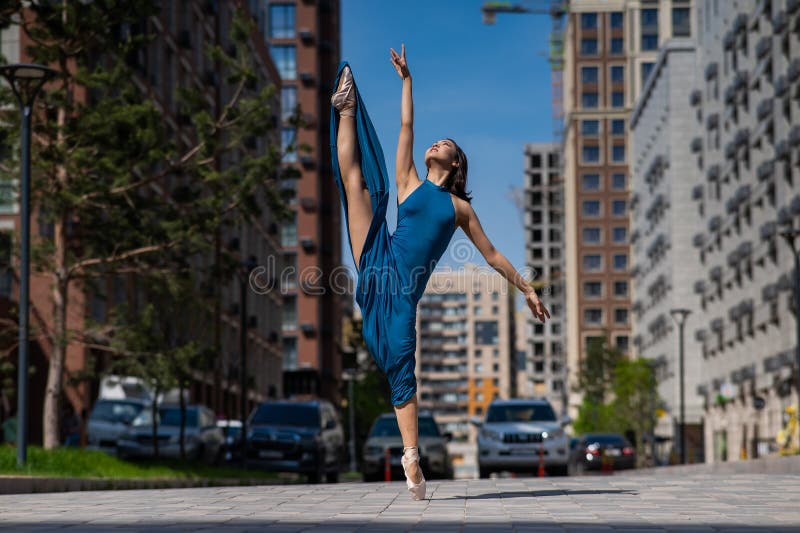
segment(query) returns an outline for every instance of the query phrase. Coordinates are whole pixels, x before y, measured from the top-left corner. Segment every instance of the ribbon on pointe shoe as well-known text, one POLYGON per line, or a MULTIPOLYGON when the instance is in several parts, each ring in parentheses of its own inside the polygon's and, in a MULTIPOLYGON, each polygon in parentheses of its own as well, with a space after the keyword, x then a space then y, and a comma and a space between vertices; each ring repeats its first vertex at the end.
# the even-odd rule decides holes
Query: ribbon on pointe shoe
POLYGON ((410 492, 414 500, 420 500, 424 499, 426 491, 426 481, 419 465, 420 458, 417 447, 406 447, 403 451, 403 455, 401 459, 401 463, 403 467, 406 478, 408 491, 410 492), (411 479, 408 472, 408 467, 412 462, 416 462, 420 471, 421 482, 415 484, 411 479))

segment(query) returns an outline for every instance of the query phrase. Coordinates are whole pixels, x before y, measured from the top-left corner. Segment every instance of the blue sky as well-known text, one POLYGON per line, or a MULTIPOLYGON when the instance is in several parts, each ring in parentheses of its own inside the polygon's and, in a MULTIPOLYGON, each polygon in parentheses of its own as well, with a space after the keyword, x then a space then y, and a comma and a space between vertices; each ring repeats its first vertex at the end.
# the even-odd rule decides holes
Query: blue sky
MULTIPOLYGON (((405 43, 407 59, 413 79, 415 114, 415 138, 414 157, 420 177, 425 178, 424 151, 433 142, 443 137, 453 137, 466 152, 469 164, 468 188, 474 193, 473 205, 489 238, 518 269, 524 267, 524 232, 521 216, 508 194, 510 187, 523 184, 523 146, 529 142, 548 142, 552 140, 550 70, 546 58, 550 20, 546 15, 499 14, 495 25, 483 25, 479 0, 407 0, 403 1, 371 0, 342 0, 342 58, 351 64, 359 88, 382 144, 390 176, 394 176, 394 157, 399 127, 401 81, 390 62, 390 46, 399 52, 401 43, 405 43)), ((455 267, 466 261, 485 264, 478 252, 457 255, 447 251, 440 264, 455 267)), ((390 228, 394 228, 396 212, 394 198, 390 203, 390 228)), ((342 257, 352 269, 352 257, 344 239, 345 246, 342 257)), ((458 229, 451 245, 467 238, 458 229)))

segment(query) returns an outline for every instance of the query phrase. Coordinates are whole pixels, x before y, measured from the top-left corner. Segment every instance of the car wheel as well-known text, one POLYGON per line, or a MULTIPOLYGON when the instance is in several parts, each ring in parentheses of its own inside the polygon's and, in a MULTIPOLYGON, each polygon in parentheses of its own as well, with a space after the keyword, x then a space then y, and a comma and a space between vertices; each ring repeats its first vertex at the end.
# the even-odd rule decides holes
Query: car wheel
POLYGON ((320 483, 324 475, 324 467, 323 463, 319 463, 317 467, 316 471, 308 474, 307 477, 308 483, 312 484, 316 484, 320 483))
POLYGON ((487 479, 491 476, 492 472, 490 469, 483 467, 479 466, 479 477, 482 479, 487 479))

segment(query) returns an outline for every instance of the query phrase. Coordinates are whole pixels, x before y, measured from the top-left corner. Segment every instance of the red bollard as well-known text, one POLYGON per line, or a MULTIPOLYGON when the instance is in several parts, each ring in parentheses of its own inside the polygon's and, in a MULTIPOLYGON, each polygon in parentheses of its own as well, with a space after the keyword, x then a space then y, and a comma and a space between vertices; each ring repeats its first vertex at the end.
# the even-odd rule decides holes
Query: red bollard
POLYGON ((391 472, 390 453, 390 449, 386 447, 384 458, 384 481, 391 481, 391 472))
POLYGON ((543 443, 541 441, 539 449, 539 456, 538 473, 537 471, 538 477, 545 477, 546 475, 544 464, 544 452, 543 443))

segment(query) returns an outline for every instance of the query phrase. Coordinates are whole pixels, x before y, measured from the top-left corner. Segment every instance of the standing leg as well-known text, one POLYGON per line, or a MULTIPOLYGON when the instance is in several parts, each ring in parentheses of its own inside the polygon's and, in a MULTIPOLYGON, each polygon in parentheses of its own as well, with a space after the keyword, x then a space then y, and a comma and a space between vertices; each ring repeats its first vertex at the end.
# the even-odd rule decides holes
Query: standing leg
MULTIPOLYGON (((405 403, 394 407, 403 442, 404 450, 418 447, 418 403, 416 394, 405 403)), ((421 483, 423 475, 417 460, 408 464, 407 472, 413 483, 421 483)))

